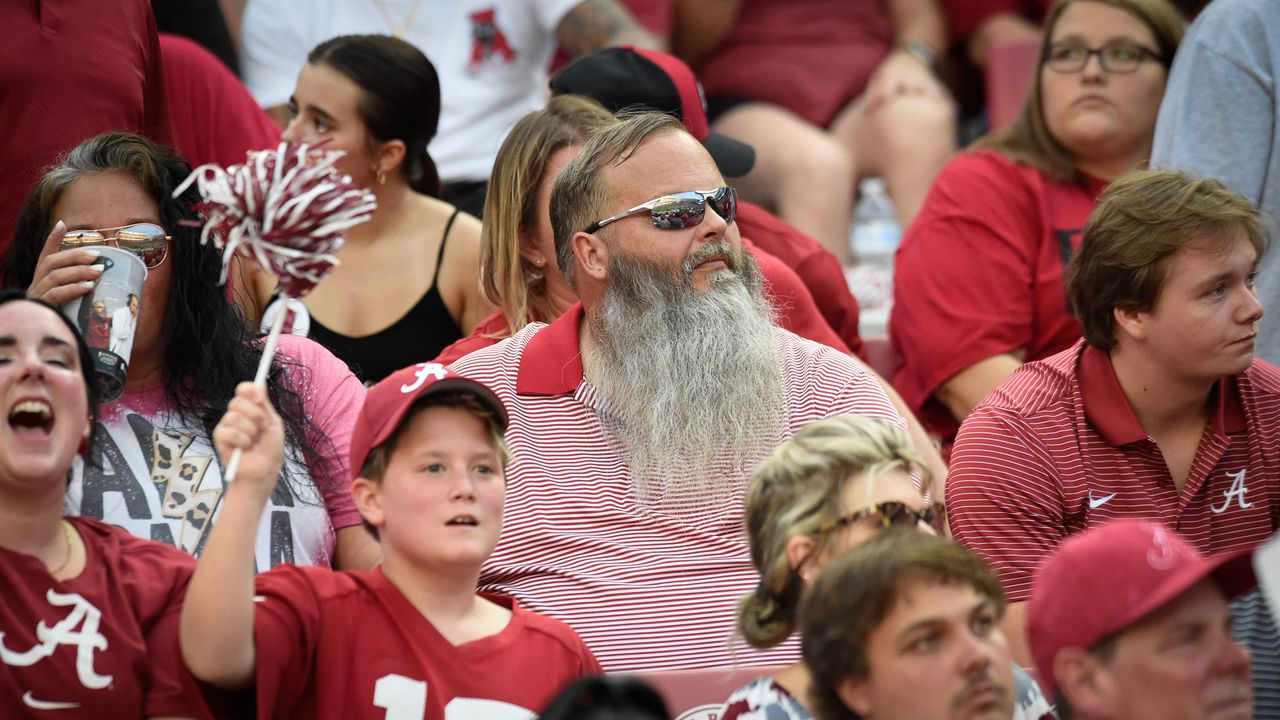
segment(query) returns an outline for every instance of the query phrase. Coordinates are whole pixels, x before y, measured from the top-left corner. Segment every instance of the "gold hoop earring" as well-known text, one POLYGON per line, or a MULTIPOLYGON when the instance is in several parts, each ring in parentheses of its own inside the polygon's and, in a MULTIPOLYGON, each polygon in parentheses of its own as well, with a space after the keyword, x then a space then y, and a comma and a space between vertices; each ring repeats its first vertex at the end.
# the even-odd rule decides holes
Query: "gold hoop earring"
POLYGON ((385 185, 386 177, 384 173, 381 169, 376 169, 376 178, 379 185, 385 185))

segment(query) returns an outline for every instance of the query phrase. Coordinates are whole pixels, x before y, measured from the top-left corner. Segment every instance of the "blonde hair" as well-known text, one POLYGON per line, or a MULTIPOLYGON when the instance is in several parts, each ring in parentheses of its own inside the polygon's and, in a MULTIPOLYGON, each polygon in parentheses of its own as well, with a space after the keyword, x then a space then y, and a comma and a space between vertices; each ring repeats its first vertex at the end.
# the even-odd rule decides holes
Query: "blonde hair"
POLYGON ((1098 2, 1123 10, 1138 19, 1152 32, 1157 44, 1158 60, 1168 69, 1184 33, 1182 16, 1168 0, 1058 0, 1050 9, 1043 24, 1045 28, 1031 91, 1021 113, 1010 127, 981 138, 973 144, 972 148, 994 150, 1014 160, 1034 167, 1057 182, 1082 182, 1082 177, 1076 167, 1076 158, 1050 133, 1043 108, 1043 64, 1057 23, 1067 8, 1079 2, 1098 2))
POLYGON ((834 416, 807 425, 790 440, 780 445, 756 470, 747 491, 745 520, 752 562, 760 574, 759 586, 739 602, 739 627, 747 642, 762 649, 778 644, 793 632, 803 583, 787 555, 788 540, 797 536, 815 536, 815 554, 825 550, 818 529, 836 520, 845 510, 838 501, 847 485, 859 478, 870 480, 892 470, 918 474, 928 482, 928 470, 901 429, 885 421, 859 416, 834 416))
POLYGON ((513 334, 534 321, 550 322, 555 314, 547 298, 545 275, 521 254, 521 235, 535 233, 539 222, 537 197, 550 157, 560 149, 584 143, 591 133, 614 122, 614 117, 594 100, 572 95, 552 97, 545 109, 531 112, 517 122, 503 143, 496 157, 486 197, 482 230, 481 279, 485 296, 503 311, 508 321, 508 329, 503 335, 513 334))

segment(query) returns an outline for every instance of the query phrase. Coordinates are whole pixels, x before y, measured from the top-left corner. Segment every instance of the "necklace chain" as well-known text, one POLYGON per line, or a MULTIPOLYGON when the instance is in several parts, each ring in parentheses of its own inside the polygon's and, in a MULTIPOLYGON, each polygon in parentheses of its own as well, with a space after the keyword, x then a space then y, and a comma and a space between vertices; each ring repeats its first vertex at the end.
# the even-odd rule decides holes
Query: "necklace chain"
POLYGON ((60 526, 65 546, 65 556, 62 562, 55 568, 50 569, 50 574, 56 576, 67 567, 71 559, 73 552, 73 545, 69 523, 64 520, 60 520, 60 526))
POLYGON ((406 31, 411 24, 419 9, 423 0, 411 0, 409 7, 403 18, 397 24, 394 20, 385 3, 385 0, 374 0, 376 6, 380 14, 389 27, 392 28, 394 36, 399 39, 404 39, 406 31))

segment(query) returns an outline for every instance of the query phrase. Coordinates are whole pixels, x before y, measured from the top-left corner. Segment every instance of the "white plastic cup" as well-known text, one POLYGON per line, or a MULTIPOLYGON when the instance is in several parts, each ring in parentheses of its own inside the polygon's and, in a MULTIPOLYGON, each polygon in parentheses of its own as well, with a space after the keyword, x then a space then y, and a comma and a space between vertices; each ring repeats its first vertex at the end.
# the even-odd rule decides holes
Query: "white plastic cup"
POLYGON ((142 309, 143 286, 147 275, 146 265, 132 252, 108 246, 94 246, 100 256, 91 264, 104 268, 91 292, 64 304, 61 310, 82 333, 94 362, 99 402, 112 402, 123 393, 137 322, 142 309))

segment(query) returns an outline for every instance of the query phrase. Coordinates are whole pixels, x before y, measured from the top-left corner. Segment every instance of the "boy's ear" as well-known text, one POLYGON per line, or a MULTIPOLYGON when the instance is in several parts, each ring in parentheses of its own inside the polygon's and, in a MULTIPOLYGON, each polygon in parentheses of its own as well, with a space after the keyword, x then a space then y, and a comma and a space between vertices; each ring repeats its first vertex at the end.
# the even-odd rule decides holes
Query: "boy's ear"
POLYGON ((364 477, 358 477, 353 482, 351 491, 357 508, 363 518, 372 526, 380 529, 384 523, 384 514, 381 506, 380 489, 380 482, 364 477))

